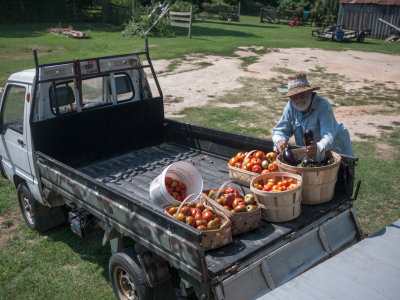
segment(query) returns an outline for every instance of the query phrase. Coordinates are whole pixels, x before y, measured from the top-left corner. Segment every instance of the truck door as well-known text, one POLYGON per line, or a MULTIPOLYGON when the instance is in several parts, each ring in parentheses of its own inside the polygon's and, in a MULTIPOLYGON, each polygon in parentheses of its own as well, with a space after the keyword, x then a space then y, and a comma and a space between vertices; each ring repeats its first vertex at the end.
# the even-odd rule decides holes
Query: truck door
POLYGON ((9 84, 6 86, 1 105, 1 118, 0 116, 1 132, 0 154, 2 157, 2 163, 6 173, 12 181, 13 176, 17 175, 32 184, 33 179, 30 167, 28 155, 28 145, 26 137, 26 131, 28 120, 27 118, 28 114, 25 109, 27 94, 29 91, 29 85, 21 84, 9 84))

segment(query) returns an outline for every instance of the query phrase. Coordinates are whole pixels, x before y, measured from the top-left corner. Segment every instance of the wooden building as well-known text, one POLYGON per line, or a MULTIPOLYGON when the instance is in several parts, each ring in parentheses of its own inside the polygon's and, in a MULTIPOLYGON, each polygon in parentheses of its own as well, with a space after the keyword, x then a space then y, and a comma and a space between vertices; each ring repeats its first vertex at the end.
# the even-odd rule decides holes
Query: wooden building
POLYGON ((340 0, 340 5, 337 25, 338 24, 343 24, 346 29, 361 30, 370 29, 371 33, 369 37, 373 38, 382 39, 387 38, 394 29, 378 19, 380 18, 398 27, 400 26, 400 0, 340 0))

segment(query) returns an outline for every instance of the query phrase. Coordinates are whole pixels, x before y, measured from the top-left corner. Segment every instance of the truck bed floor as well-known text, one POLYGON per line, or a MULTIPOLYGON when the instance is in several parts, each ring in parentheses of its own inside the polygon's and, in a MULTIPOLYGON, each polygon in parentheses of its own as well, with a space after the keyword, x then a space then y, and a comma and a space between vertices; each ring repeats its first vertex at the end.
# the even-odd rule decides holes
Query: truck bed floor
MULTIPOLYGON (((149 185, 169 164, 183 160, 191 162, 196 166, 202 175, 205 189, 219 188, 223 183, 229 179, 227 164, 227 158, 213 155, 194 149, 170 143, 165 143, 131 152, 109 159, 97 162, 80 168, 82 172, 132 197, 138 198, 143 201, 149 201, 149 185)), ((280 223, 261 222, 261 228, 233 237, 233 243, 221 248, 206 252, 206 260, 209 272, 214 275, 218 275, 238 261, 242 261, 249 257, 270 247, 274 244, 283 239, 290 233, 310 224, 314 220, 329 212, 345 201, 347 197, 336 193, 336 197, 326 204, 301 207, 302 212, 300 216, 292 221, 280 223)), ((245 188, 246 194, 250 190, 245 188)))

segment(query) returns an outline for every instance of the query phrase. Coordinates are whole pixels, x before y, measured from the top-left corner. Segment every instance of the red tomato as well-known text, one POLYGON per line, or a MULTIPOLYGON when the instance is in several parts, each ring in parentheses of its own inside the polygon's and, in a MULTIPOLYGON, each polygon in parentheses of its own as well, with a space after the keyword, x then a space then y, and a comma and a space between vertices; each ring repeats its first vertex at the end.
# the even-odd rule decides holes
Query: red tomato
POLYGON ((299 185, 295 183, 293 183, 291 184, 287 187, 287 190, 293 189, 297 187, 299 185))
POLYGON ((165 183, 168 187, 169 186, 172 184, 173 180, 171 177, 165 177, 165 183))
POLYGON ((265 157, 266 157, 267 160, 271 163, 275 161, 276 159, 276 153, 274 152, 271 152, 267 153, 265 157))
POLYGON ((201 214, 202 211, 198 208, 192 208, 191 211, 191 216, 195 218, 195 217, 197 214, 201 214))
POLYGON ((241 169, 242 167, 242 163, 238 162, 234 165, 234 167, 239 168, 241 169))
POLYGON ((274 185, 274 183, 270 182, 266 184, 265 184, 263 188, 263 191, 270 191, 274 185))
POLYGON ((269 163, 268 169, 272 172, 278 171, 278 167, 277 164, 273 163, 271 163, 270 165, 269 163))
POLYGON ((202 214, 202 220, 204 220, 208 223, 210 221, 214 218, 214 214, 210 211, 204 211, 202 214))
POLYGON ((261 160, 263 160, 265 154, 263 153, 265 152, 259 151, 258 151, 253 154, 253 158, 257 158, 261 160))
POLYGON ((185 191, 181 191, 180 194, 180 198, 181 196, 182 201, 187 197, 186 194, 186 192, 185 191))
POLYGON ((266 174, 271 172, 271 171, 267 169, 263 169, 265 170, 262 170, 261 174, 266 174))
POLYGON ((182 212, 185 216, 189 216, 190 214, 190 208, 186 206, 182 208, 180 212, 182 212))
POLYGON ((229 163, 227 163, 231 166, 234 166, 238 161, 239 160, 235 157, 232 157, 229 161, 229 163))
POLYGON ((237 161, 241 161, 245 158, 245 154, 242 152, 238 152, 240 153, 237 153, 235 157, 239 160, 237 161))
POLYGON ((243 168, 243 170, 250 171, 251 171, 251 164, 250 166, 244 165, 243 168))
POLYGON ((250 158, 251 159, 252 158, 252 154, 249 154, 249 152, 245 152, 244 154, 245 154, 246 157, 248 155, 248 158, 250 158), (249 155, 248 155, 249 154, 249 155))
POLYGON ((222 202, 225 207, 225 205, 229 206, 232 206, 233 200, 234 202, 235 196, 232 194, 228 194, 222 198, 222 202))
POLYGON ((290 184, 288 180, 283 180, 282 184, 284 185, 282 186, 288 187, 290 184))
POLYGON ((262 160, 258 158, 252 158, 250 163, 254 164, 252 165, 257 165, 261 166, 262 162, 262 160))
POLYGON ((244 159, 242 164, 245 165, 249 163, 251 163, 251 158, 247 158, 245 159, 244 159))
POLYGON ((205 226, 207 223, 205 220, 199 219, 197 220, 195 220, 196 227, 203 225, 205 226))
POLYGON ((259 165, 257 164, 253 166, 251 170, 253 171, 251 172, 257 173, 261 173, 262 171, 262 167, 259 165))
POLYGON ((233 209, 234 208, 238 205, 240 204, 244 204, 244 202, 243 198, 236 197, 232 204, 233 209))

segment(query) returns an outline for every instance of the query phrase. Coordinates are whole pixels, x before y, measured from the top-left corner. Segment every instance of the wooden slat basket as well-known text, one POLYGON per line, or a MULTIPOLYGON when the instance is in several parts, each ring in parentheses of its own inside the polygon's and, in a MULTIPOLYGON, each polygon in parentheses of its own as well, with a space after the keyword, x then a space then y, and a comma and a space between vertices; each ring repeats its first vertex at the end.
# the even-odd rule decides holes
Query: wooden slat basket
MULTIPOLYGON (((249 187, 250 185, 250 181, 259 174, 257 173, 256 173, 231 166, 228 163, 229 173, 229 179, 234 182, 244 186, 249 187)), ((248 152, 248 154, 245 158, 245 160, 248 156, 257 151, 258 150, 253 150, 248 152)))
MULTIPOLYGON (((341 156, 335 152, 331 152, 335 163, 326 166, 316 167, 302 167, 292 166, 283 162, 282 154, 278 155, 276 162, 280 171, 301 175, 303 179, 302 200, 301 204, 314 205, 321 204, 330 201, 333 197, 341 160, 341 156)), ((306 156, 305 148, 293 149, 293 152, 300 160, 306 156)))
MULTIPOLYGON (((204 190, 201 196, 202 200, 204 200, 206 204, 212 206, 215 210, 224 215, 228 217, 232 227, 232 235, 236 235, 250 231, 260 227, 261 223, 261 211, 259 203, 257 203, 258 208, 252 211, 237 213, 228 210, 221 205, 216 202, 215 200, 208 197, 209 190, 204 190)), ((225 185, 232 181, 229 181, 223 184, 217 193, 217 196, 221 190, 225 185)), ((243 189, 240 185, 244 196, 245 194, 243 189)))
POLYGON ((284 222, 292 220, 296 218, 300 215, 301 211, 300 205, 301 201, 302 183, 302 178, 301 176, 285 172, 274 172, 271 173, 260 175, 254 178, 251 182, 250 188, 256 199, 261 205, 261 211, 262 219, 271 222, 284 222), (262 191, 254 187, 255 182, 256 183, 264 185, 270 178, 274 178, 277 182, 293 178, 295 182, 299 184, 299 186, 293 189, 285 191, 277 192, 262 191))
MULTIPOLYGON (((201 243, 205 251, 215 249, 226 245, 232 242, 232 227, 228 217, 223 214, 219 212, 214 208, 206 204, 205 200, 200 200, 206 208, 214 209, 217 215, 221 220, 221 225, 219 229, 215 230, 208 230, 202 231, 202 241, 201 243)), ((189 198, 194 195, 188 195, 185 199, 180 205, 178 209, 177 213, 179 213, 181 209, 186 203, 189 198)), ((169 206, 164 209, 164 213, 172 217, 168 212, 170 208, 175 206, 169 206)))

